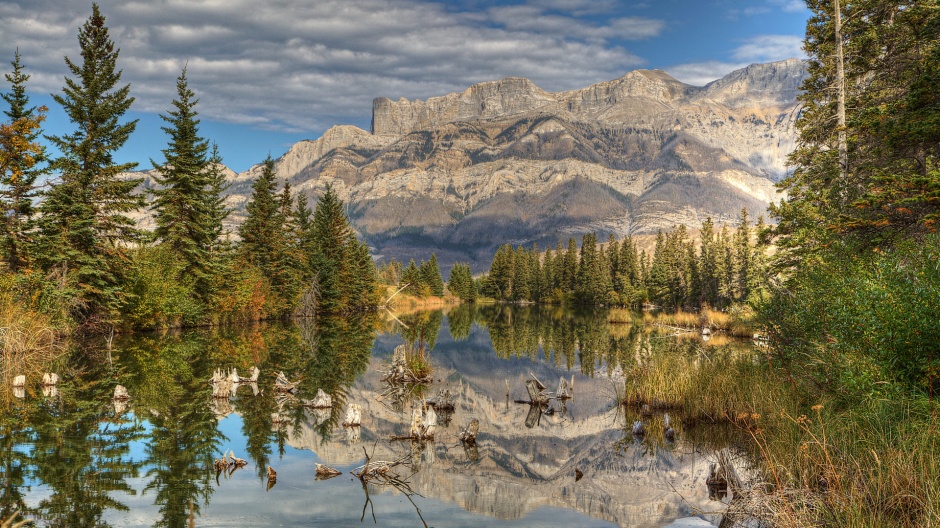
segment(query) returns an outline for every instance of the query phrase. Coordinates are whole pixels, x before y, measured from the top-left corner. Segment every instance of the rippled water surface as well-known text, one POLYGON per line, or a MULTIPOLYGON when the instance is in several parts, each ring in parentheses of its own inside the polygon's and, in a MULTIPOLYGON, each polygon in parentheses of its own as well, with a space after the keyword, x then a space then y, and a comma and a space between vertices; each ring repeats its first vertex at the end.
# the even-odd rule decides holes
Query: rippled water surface
POLYGON ((699 354, 703 343, 648 335, 635 327, 607 325, 604 312, 578 313, 559 309, 461 306, 449 312, 416 313, 394 319, 333 320, 116 338, 110 353, 104 343, 85 342, 56 367, 62 379, 55 389, 43 389, 32 379, 23 395, 6 388, 0 425, 0 511, 4 517, 20 507, 41 525, 58 526, 600 526, 662 526, 697 513, 721 511, 723 504, 710 499, 705 483, 709 465, 727 440, 723 432, 687 428, 674 416, 675 443, 664 439, 662 414, 635 415, 615 403, 624 388, 623 372, 672 347, 699 354), (391 387, 382 379, 395 347, 404 343, 430 346, 434 381, 426 386, 391 387), (413 409, 437 398, 441 389, 451 392, 454 411, 439 413, 433 440, 422 442, 394 438, 408 435, 413 409), (534 376, 554 391, 561 378, 573 386, 573 399, 540 407, 516 402, 527 398, 524 382, 534 376), (257 384, 239 384, 232 394, 213 397, 212 372, 234 368, 245 377, 254 365, 262 370, 257 384), (367 454, 375 461, 394 462, 387 477, 361 481, 349 472, 364 464, 367 454), (248 463, 233 471, 216 472, 213 461, 230 452, 248 463), (457 437, 473 417, 480 421, 476 445, 465 445, 457 437), (340 425, 350 404, 362 407, 362 426, 353 429, 340 425), (334 405, 329 410, 304 407, 320 389, 331 395, 334 405), (278 371, 298 384, 295 394, 277 393, 274 381, 278 371), (328 481, 315 479, 316 462, 343 472, 328 481), (125 385, 132 399, 126 404, 111 401, 116 384, 125 385), (643 419, 649 432, 643 440, 630 433, 634 420, 643 419))

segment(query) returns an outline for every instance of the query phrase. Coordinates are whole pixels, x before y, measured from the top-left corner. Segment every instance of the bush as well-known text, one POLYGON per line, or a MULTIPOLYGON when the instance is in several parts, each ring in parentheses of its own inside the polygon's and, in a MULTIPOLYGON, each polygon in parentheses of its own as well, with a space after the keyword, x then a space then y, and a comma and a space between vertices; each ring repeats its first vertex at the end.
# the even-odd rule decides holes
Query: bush
POLYGON ((844 244, 830 250, 819 265, 801 271, 792 279, 790 290, 775 296, 761 307, 761 316, 771 335, 776 358, 791 371, 809 373, 815 385, 845 396, 877 396, 889 390, 914 391, 924 394, 937 391, 940 356, 936 352, 940 336, 940 327, 936 323, 940 318, 940 237, 931 234, 919 243, 909 241, 887 250, 854 248, 844 244))
POLYGON ((122 316, 124 325, 137 329, 147 329, 197 324, 201 321, 205 308, 195 294, 193 281, 184 275, 183 270, 185 263, 170 251, 160 246, 139 248, 132 256, 133 263, 127 290, 130 294, 128 306, 123 310, 122 316))

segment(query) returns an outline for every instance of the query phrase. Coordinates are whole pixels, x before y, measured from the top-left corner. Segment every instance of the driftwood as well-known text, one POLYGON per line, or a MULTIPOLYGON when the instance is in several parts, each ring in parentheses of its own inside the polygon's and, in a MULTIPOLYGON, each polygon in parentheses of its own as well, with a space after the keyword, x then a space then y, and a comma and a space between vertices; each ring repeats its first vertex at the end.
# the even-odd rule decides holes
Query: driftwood
POLYGON ((114 391, 113 400, 118 401, 126 401, 130 400, 129 394, 126 388, 122 385, 116 385, 114 391))
POLYGON ((347 408, 346 415, 342 423, 343 427, 357 427, 361 425, 361 414, 362 410, 361 405, 357 404, 350 404, 347 408))
POLYGON ((573 394, 574 377, 572 376, 570 384, 564 377, 560 378, 556 392, 548 391, 546 386, 539 380, 534 375, 530 374, 531 377, 525 381, 525 386, 530 400, 517 400, 517 403, 527 403, 531 405, 547 405, 552 400, 564 400, 571 399, 573 394))
POLYGON ((19 528, 35 522, 31 519, 25 518, 17 522, 16 519, 19 515, 19 508, 17 508, 8 518, 0 520, 0 528, 19 528))
POLYGON ((479 420, 476 418, 472 418, 465 429, 459 433, 459 438, 463 443, 468 444, 476 444, 476 437, 479 431, 479 420))
POLYGON ((25 387, 26 383, 26 376, 24 375, 18 375, 14 377, 14 379, 12 385, 15 388, 21 388, 25 387))
POLYGON ((59 383, 59 378, 58 374, 54 373, 44 373, 43 375, 42 384, 44 387, 55 386, 59 383))
POLYGON ((434 439, 434 431, 437 425, 437 415, 433 407, 423 405, 413 408, 411 424, 408 435, 404 436, 393 435, 391 439, 395 441, 410 440, 421 442, 434 439))
POLYGON ((272 467, 268 466, 266 491, 269 491, 276 483, 276 472, 272 467))
POLYGON ((529 396, 529 401, 525 403, 544 405, 548 403, 549 399, 548 395, 544 393, 546 386, 533 376, 533 377, 525 381, 525 386, 529 396))
POLYGON ((437 398, 434 398, 427 401, 426 404, 433 407, 437 412, 446 411, 454 411, 455 406, 451 392, 449 389, 440 389, 437 398))
POLYGON ((213 387, 212 398, 219 399, 227 399, 231 397, 235 391, 231 380, 227 378, 223 378, 213 383, 213 387))
POLYGON ((331 467, 318 463, 316 463, 316 480, 324 480, 332 478, 337 476, 341 474, 341 472, 331 467))
POLYGON ((665 440, 669 443, 675 443, 675 430, 671 427, 670 422, 670 418, 668 412, 663 416, 664 422, 663 428, 665 440))
POLYGON ((275 381, 275 391, 283 393, 293 393, 297 390, 297 386, 299 381, 292 382, 287 379, 283 372, 279 372, 276 376, 275 381))
POLYGON ((57 385, 43 385, 42 390, 43 396, 47 398, 57 398, 59 394, 57 385))
POLYGON ((638 420, 633 423, 632 432, 633 436, 639 438, 643 438, 646 436, 647 432, 645 424, 641 421, 638 420))
POLYGON ((418 376, 412 369, 408 368, 407 361, 407 353, 409 345, 402 344, 394 349, 393 354, 392 361, 382 380, 391 384, 419 384, 430 383, 432 379, 431 375, 418 376))
POLYGON ((234 472, 234 471, 247 465, 248 462, 244 459, 235 456, 233 451, 230 450, 229 453, 223 453, 223 457, 214 461, 214 468, 216 471, 216 476, 217 482, 220 475, 225 475, 228 479, 234 472))
MULTIPOLYGON (((371 503, 368 484, 390 486, 401 492, 413 505, 424 527, 428 526, 424 520, 420 509, 411 497, 418 494, 411 489, 409 482, 398 474, 396 468, 403 465, 407 466, 412 458, 411 454, 406 455, 394 461, 374 461, 363 446, 366 463, 353 470, 352 474, 359 478, 366 496, 366 501, 363 507, 361 522, 364 518, 366 509, 371 503)), ((372 516, 375 521, 374 506, 372 516)))
POLYGON ((317 394, 314 400, 305 400, 303 406, 316 409, 326 409, 332 407, 332 399, 330 395, 324 392, 322 388, 317 390, 317 394))
POLYGON ((252 366, 252 377, 247 377, 239 376, 236 368, 232 368, 226 373, 219 369, 215 371, 210 379, 211 383, 216 384, 226 380, 233 384, 248 383, 252 383, 257 382, 260 375, 260 371, 256 366, 252 366))

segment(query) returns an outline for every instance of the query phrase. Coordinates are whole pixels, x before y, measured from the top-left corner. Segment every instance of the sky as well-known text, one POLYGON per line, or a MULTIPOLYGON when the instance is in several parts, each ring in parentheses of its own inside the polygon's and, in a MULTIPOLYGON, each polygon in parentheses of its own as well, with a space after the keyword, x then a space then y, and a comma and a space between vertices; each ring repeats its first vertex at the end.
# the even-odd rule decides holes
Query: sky
MULTIPOLYGON (((197 94, 202 136, 217 143, 225 163, 240 173, 270 155, 276 159, 298 140, 318 138, 333 125, 351 124, 369 131, 374 97, 423 99, 466 90, 472 84, 514 76, 526 77, 548 92, 575 89, 618 78, 635 69, 662 69, 683 82, 701 86, 745 65, 804 56, 800 45, 809 13, 802 0, 456 0, 447 2, 412 0, 98 0, 111 36, 120 51, 118 65, 136 100, 126 118, 140 120, 132 138, 115 156, 118 162, 135 161, 145 170, 162 161, 167 142, 160 114, 167 114, 176 95, 176 80, 185 65, 190 88, 197 94)), ((75 130, 49 94, 60 94, 68 73, 64 58, 79 62, 78 30, 91 14, 91 0, 0 0, 0 70, 8 74, 17 48, 30 79, 26 85, 32 103, 50 107, 44 133, 61 136, 75 130)), ((9 92, 10 84, 0 78, 0 91, 9 92)))

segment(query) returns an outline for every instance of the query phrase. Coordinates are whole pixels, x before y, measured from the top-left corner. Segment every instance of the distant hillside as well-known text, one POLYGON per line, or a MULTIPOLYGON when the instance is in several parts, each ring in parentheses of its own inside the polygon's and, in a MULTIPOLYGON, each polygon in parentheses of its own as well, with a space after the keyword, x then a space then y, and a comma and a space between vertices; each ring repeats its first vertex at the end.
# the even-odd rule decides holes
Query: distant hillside
MULTIPOLYGON (((414 101, 378 98, 374 101, 371 133, 352 126, 334 126, 318 139, 298 142, 276 162, 277 175, 313 200, 331 182, 347 205, 350 219, 378 257, 427 258, 433 250, 445 268, 455 261, 471 262, 476 270, 488 265, 494 251, 502 243, 552 245, 558 240, 596 230, 599 237, 653 232, 683 223, 696 228, 707 216, 730 223, 745 206, 755 219, 777 195, 772 184, 786 174, 785 158, 794 147, 798 89, 807 72, 803 62, 795 59, 749 66, 702 87, 686 85, 657 70, 635 70, 618 79, 567 92, 549 93, 521 77, 477 84, 463 92, 414 101)), ((260 165, 231 177, 229 204, 235 208, 232 224, 238 223, 260 165)))

